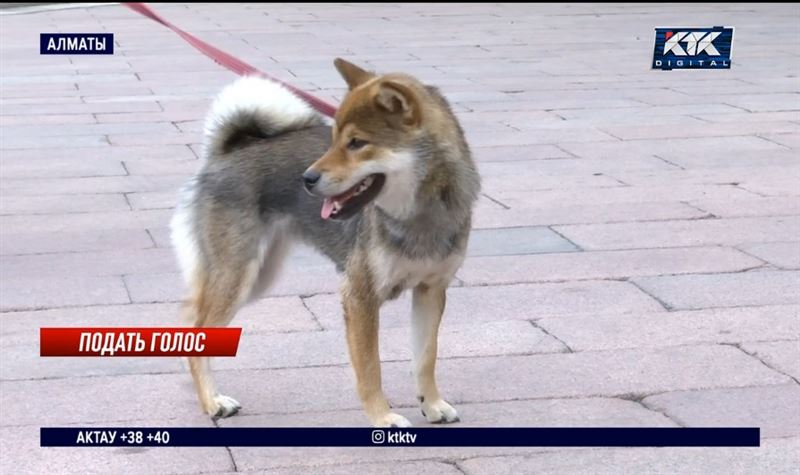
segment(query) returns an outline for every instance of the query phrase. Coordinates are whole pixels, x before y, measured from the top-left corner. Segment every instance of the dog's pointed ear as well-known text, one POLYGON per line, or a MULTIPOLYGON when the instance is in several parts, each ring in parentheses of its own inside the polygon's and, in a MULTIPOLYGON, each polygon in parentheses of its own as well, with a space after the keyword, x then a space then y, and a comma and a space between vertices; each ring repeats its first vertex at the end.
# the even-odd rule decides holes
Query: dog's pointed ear
POLYGON ((374 74, 363 69, 341 58, 336 58, 334 61, 334 65, 347 84, 350 90, 364 83, 375 76, 374 74))
POLYGON ((377 106, 385 111, 398 116, 402 118, 402 123, 407 126, 418 126, 421 121, 421 104, 415 92, 408 86, 396 81, 381 81, 377 88, 374 100, 377 106))

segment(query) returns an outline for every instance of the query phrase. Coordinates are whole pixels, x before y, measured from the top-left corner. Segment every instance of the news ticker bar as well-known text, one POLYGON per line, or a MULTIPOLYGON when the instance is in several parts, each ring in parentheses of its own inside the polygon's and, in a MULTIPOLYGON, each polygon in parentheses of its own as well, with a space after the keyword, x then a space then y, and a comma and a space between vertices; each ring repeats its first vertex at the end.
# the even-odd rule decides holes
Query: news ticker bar
POLYGON ((114 427, 100 428, 46 427, 40 429, 40 446, 45 447, 126 447, 135 446, 158 447, 207 447, 226 446, 249 447, 354 447, 377 446, 453 447, 758 447, 760 443, 760 429, 747 427, 725 428, 456 428, 413 428, 391 429, 355 428, 196 428, 114 427))

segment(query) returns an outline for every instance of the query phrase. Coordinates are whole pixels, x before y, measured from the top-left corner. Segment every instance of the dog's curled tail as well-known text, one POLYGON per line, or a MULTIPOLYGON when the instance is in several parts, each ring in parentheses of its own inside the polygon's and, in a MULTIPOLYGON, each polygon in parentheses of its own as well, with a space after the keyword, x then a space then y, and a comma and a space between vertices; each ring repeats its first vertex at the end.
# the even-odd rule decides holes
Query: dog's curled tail
POLYGON ((254 76, 245 76, 224 88, 215 100, 205 123, 205 153, 207 158, 219 156, 236 148, 237 144, 247 137, 270 137, 285 132, 323 124, 323 118, 306 102, 278 83, 267 79, 254 76))

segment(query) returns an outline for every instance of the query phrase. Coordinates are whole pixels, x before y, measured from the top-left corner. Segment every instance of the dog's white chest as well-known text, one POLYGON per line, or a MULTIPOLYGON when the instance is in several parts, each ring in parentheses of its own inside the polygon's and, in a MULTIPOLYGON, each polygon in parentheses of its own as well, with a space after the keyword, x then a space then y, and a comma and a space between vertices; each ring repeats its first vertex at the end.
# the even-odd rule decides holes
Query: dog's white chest
POLYGON ((380 295, 390 299, 397 297, 401 291, 423 284, 431 286, 447 285, 465 258, 462 254, 454 253, 444 259, 412 259, 384 250, 376 250, 370 254, 370 265, 376 288, 380 295))

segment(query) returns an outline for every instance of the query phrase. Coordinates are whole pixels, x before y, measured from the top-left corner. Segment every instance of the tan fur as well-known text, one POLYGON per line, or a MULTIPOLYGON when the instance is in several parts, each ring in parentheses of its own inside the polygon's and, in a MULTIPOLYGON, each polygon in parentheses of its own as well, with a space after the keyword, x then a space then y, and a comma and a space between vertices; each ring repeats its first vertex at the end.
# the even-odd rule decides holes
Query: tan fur
POLYGON ((389 405, 382 391, 378 338, 380 301, 376 298, 369 269, 361 259, 356 256, 348 267, 348 276, 342 287, 342 298, 349 355, 355 372, 357 383, 357 391, 367 415, 374 425, 380 425, 380 421, 389 411, 389 405))

